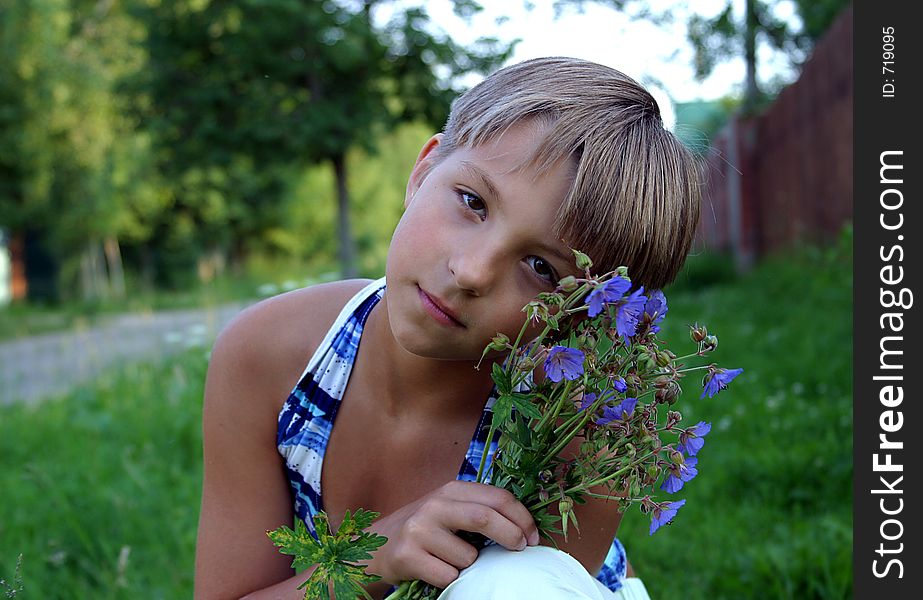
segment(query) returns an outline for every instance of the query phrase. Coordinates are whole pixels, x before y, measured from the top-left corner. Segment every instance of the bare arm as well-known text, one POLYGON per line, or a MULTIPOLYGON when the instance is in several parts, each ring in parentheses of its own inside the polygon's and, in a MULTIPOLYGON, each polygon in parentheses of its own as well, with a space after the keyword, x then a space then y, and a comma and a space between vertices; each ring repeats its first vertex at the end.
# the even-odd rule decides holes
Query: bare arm
POLYGON ((364 282, 356 281, 318 286, 270 299, 246 310, 221 333, 213 349, 206 383, 203 417, 204 474, 195 568, 195 597, 204 599, 249 597, 303 598, 304 593, 296 589, 309 575, 309 571, 296 576, 291 566, 291 557, 280 554, 265 533, 282 525, 292 526, 294 517, 289 485, 276 444, 277 415, 310 355, 346 300, 364 282))
MULTIPOLYGON (((587 497, 585 504, 574 505, 573 510, 579 525, 579 532, 571 525, 568 529, 568 540, 566 543, 562 535, 552 535, 560 548, 573 556, 594 576, 599 573, 617 531, 622 515, 618 508, 617 497, 613 496, 611 500, 587 497)), ((578 436, 562 452, 562 456, 576 456, 579 450, 579 446, 583 439, 578 436)), ((603 485, 590 490, 599 494, 607 494, 608 490, 603 485)), ((542 540, 544 545, 552 545, 548 541, 542 540)))

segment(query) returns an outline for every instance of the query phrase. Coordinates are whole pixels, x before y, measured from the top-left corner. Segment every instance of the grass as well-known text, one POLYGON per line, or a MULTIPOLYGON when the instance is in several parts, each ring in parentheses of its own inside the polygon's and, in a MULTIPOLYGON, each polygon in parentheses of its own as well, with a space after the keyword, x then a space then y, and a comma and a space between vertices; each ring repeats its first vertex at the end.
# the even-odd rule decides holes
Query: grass
MULTIPOLYGON (((852 427, 850 239, 837 246, 775 257, 745 276, 735 277, 712 258, 692 263, 680 287, 667 293, 671 304, 663 335, 678 353, 688 348, 686 324, 698 320, 721 340, 714 359, 724 367, 744 367, 744 373, 716 398, 698 400, 699 382, 691 381, 679 406, 689 421, 707 420, 715 425, 700 455, 700 475, 679 494, 688 500, 673 524, 648 537, 648 519, 632 507, 618 533, 653 598, 845 598, 851 596, 851 438, 852 427)), ((0 578, 12 583, 18 554, 22 554, 24 598, 172 598, 191 597, 195 532, 200 492, 200 409, 206 360, 201 348, 161 365, 133 365, 66 396, 34 407, 0 407, 0 490, 0 578)))
POLYGON ((699 457, 699 476, 680 493, 688 501, 669 528, 648 537, 648 519, 633 509, 625 518, 619 534, 653 598, 851 598, 852 497, 852 282, 851 241, 847 234, 837 247, 821 250, 817 248, 773 258, 739 280, 667 295, 671 304, 664 335, 667 340, 688 340, 683 325, 696 319, 720 338, 714 360, 724 367, 743 367, 745 372, 717 397, 702 400, 688 392, 680 401, 683 413, 690 421, 707 420, 714 426, 699 457))
POLYGON ((201 402, 206 364, 202 348, 162 366, 137 365, 106 376, 66 397, 31 406, 0 407, 0 453, 5 467, 0 471, 0 541, 0 578, 11 583, 17 555, 22 554, 23 597, 31 598, 191 598, 192 567, 201 478, 200 437, 201 402))

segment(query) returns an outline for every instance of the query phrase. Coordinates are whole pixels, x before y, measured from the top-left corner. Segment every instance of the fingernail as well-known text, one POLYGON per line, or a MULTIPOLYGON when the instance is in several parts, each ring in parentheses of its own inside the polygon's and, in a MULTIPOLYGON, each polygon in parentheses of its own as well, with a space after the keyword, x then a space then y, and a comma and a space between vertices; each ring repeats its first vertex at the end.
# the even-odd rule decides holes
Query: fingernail
POLYGON ((536 530, 535 532, 531 533, 529 539, 529 544, 534 546, 539 544, 540 540, 540 538, 539 534, 536 530))
POLYGON ((523 537, 518 547, 518 551, 524 550, 527 546, 527 541, 525 537, 523 537))

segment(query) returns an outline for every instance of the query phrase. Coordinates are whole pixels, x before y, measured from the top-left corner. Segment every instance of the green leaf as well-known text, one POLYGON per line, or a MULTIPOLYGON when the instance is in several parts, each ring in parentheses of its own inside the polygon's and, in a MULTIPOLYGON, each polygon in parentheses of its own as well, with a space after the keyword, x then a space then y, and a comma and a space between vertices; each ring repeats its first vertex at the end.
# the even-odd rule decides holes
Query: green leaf
POLYGON ((343 520, 335 534, 330 533, 328 516, 322 511, 313 517, 318 540, 311 536, 303 522, 297 520, 294 531, 285 526, 266 533, 282 553, 294 555, 293 565, 297 568, 305 568, 316 565, 316 569, 299 589, 305 588, 305 599, 329 599, 329 588, 331 584, 337 598, 370 597, 362 585, 379 580, 378 576, 365 573, 366 565, 357 565, 352 563, 371 558, 371 553, 386 542, 387 538, 372 532, 365 531, 380 514, 376 512, 366 511, 360 508, 354 513, 346 512, 343 520))
POLYGON ((493 413, 492 418, 492 427, 499 428, 510 419, 512 411, 513 401, 513 397, 508 394, 502 394, 494 403, 492 409, 493 413))
POLYGON ((494 363, 492 369, 492 377, 497 387, 499 393, 503 395, 512 393, 512 385, 511 376, 503 370, 503 369, 498 363, 494 363))
POLYGON ((512 402, 516 409, 526 417, 537 419, 542 416, 538 408, 532 403, 532 399, 529 395, 518 393, 514 393, 512 396, 512 402))

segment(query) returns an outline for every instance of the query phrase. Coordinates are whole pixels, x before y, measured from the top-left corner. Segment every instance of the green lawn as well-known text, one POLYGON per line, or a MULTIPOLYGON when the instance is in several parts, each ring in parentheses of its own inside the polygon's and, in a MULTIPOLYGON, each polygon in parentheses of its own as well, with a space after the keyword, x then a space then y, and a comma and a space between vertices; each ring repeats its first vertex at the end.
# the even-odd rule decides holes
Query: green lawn
MULTIPOLYGON (((852 270, 847 237, 839 247, 774 258, 739 280, 720 267, 722 262, 702 257, 691 260, 689 274, 667 295, 671 306, 663 336, 679 354, 690 347, 686 324, 697 320, 720 338, 715 360, 724 367, 743 367, 746 371, 715 399, 698 400, 702 382, 691 379, 679 406, 689 422, 708 420, 714 426, 700 455, 699 476, 678 495, 689 500, 672 525, 648 537, 648 518, 632 508, 619 531, 633 564, 654 598, 842 598, 851 596, 852 270)), ((200 407, 206 363, 204 348, 161 365, 138 365, 107 376, 69 396, 34 407, 0 407, 0 577, 11 582, 18 554, 22 554, 24 598, 190 598, 200 481, 200 407)))
POLYGON ((681 398, 682 411, 689 421, 707 420, 714 425, 699 456, 699 476, 680 493, 688 500, 671 526, 648 537, 648 519, 633 509, 624 519, 620 534, 632 562, 654 598, 851 598, 852 500, 852 284, 851 239, 845 236, 839 247, 774 258, 738 281, 714 285, 697 292, 685 290, 667 296, 671 303, 664 338, 684 340, 683 324, 697 320, 720 338, 714 360, 724 367, 744 367, 744 373, 716 398, 698 400, 699 381, 681 398))

